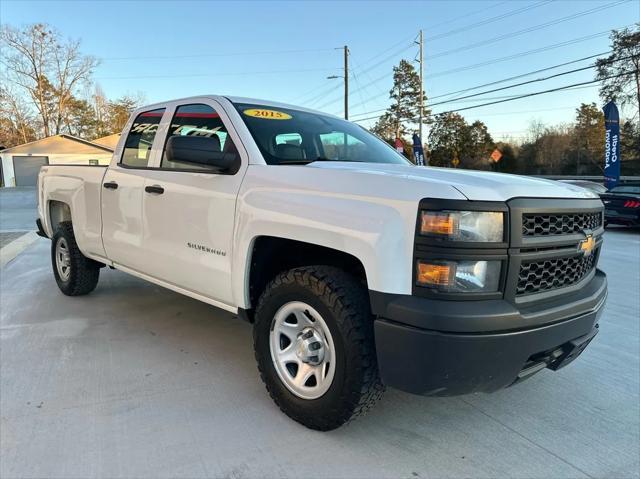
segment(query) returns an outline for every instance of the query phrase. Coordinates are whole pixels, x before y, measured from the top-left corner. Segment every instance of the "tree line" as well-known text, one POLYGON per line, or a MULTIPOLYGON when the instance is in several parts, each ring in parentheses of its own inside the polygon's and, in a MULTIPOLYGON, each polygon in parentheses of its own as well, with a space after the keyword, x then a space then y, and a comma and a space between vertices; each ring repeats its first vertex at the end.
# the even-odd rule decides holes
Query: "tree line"
MULTIPOLYGON (((495 141, 482 121, 469 122, 459 113, 432 114, 426 109, 424 121, 429 129, 425 152, 429 165, 436 166, 488 170, 523 174, 572 175, 602 175, 604 165, 604 114, 595 103, 588 104, 582 103, 576 109, 574 120, 569 124, 550 126, 533 121, 524 141, 495 141)), ((634 27, 611 31, 611 55, 597 59, 595 79, 601 82, 600 96, 604 103, 612 100, 632 112, 631 117, 621 122, 622 175, 640 175, 640 23, 634 27)), ((411 62, 403 59, 393 70, 393 86, 389 93, 391 104, 370 130, 394 146, 396 138, 402 139, 405 146, 405 156, 412 159, 411 134, 417 130, 419 106, 419 76, 411 62)))
POLYGON ((96 58, 83 54, 78 40, 65 39, 59 32, 45 24, 34 24, 20 30, 5 24, 0 31, 0 45, 2 49, 2 83, 0 87, 0 146, 6 148, 54 135, 65 133, 91 140, 121 131, 128 118, 130 111, 142 103, 142 95, 129 95, 116 99, 108 99, 100 87, 92 81, 92 76, 99 62, 96 58))

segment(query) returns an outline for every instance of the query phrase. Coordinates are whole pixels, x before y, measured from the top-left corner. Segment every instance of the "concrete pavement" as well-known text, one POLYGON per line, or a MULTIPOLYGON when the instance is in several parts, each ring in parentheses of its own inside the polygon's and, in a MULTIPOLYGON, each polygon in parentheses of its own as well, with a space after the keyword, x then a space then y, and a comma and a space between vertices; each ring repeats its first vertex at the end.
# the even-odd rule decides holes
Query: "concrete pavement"
POLYGON ((0 188, 0 266, 3 266, 12 260, 38 238, 34 232, 37 215, 36 189, 32 187, 18 187, 16 188, 0 188))
POLYGON ((37 217, 37 208, 36 189, 33 187, 16 187, 12 188, 0 188, 0 231, 29 231, 35 229, 35 221, 37 217))
POLYGON ((521 385, 489 395, 471 395, 458 398, 422 398, 391 390, 370 414, 334 432, 312 432, 285 417, 270 400, 257 374, 251 344, 251 326, 209 306, 113 270, 103 269, 97 291, 85 297, 69 298, 58 292, 51 270, 48 240, 41 239, 0 270, 0 477, 94 478, 252 477, 639 477, 640 435, 640 234, 613 228, 608 231, 600 265, 609 275, 610 295, 600 333, 581 358, 559 372, 544 371, 521 385))

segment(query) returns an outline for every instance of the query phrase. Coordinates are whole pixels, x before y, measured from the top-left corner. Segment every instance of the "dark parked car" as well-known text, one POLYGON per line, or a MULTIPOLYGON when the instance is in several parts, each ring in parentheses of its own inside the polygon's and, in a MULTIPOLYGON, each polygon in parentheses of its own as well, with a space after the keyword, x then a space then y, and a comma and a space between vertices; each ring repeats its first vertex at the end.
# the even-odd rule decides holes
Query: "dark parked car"
POLYGON ((625 184, 614 187, 606 193, 600 196, 605 206, 605 225, 610 224, 619 224, 631 226, 640 226, 640 183, 625 184))

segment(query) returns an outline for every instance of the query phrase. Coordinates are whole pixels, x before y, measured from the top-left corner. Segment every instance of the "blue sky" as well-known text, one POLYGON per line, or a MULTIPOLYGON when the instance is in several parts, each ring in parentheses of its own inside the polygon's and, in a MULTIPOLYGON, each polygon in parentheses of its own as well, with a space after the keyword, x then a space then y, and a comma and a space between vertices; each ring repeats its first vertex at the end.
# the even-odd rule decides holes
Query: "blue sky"
MULTIPOLYGON (((608 51, 609 41, 606 31, 640 22, 640 0, 580 1, 490 1, 376 2, 297 2, 111 1, 1 1, 0 21, 16 26, 46 21, 67 36, 81 39, 83 51, 102 60, 94 76, 109 98, 141 92, 149 103, 203 93, 214 93, 265 98, 313 107, 331 113, 342 115, 342 80, 328 80, 325 76, 341 74, 342 51, 335 49, 347 44, 351 52, 351 115, 353 119, 371 117, 387 106, 392 67, 402 58, 413 59, 417 54, 417 46, 411 44, 421 28, 425 36, 425 89, 432 102, 453 98, 449 93, 608 51)), ((461 112, 469 121, 484 120, 496 140, 506 136, 521 139, 533 119, 553 124, 571 121, 580 102, 599 102, 596 85, 461 112)), ((593 69, 484 96, 490 98, 547 89, 593 79, 593 69)), ((589 65, 594 60, 588 60, 517 80, 524 81, 589 65)), ((434 113, 479 104, 477 98, 433 107, 434 113)))

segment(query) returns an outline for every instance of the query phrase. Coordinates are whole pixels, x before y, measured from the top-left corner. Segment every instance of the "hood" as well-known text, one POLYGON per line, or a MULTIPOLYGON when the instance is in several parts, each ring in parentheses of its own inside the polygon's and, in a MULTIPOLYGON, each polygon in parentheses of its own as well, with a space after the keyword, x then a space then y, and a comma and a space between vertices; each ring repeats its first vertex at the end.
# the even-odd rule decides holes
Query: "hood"
POLYGON ((429 167, 410 165, 324 161, 312 163, 306 166, 312 168, 348 170, 366 175, 387 175, 394 178, 402 178, 425 183, 425 191, 428 191, 428 184, 433 182, 449 184, 471 201, 505 201, 517 197, 560 198, 598 198, 598 195, 586 189, 573 185, 556 181, 516 175, 470 170, 429 167))

